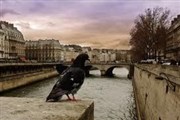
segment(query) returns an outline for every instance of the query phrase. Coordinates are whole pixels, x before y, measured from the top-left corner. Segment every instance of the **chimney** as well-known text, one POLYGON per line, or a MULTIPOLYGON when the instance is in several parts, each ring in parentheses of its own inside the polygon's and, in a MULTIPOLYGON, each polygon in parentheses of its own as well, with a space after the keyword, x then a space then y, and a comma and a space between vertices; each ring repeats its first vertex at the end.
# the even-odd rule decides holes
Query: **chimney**
POLYGON ((180 13, 178 16, 177 14, 177 19, 180 20, 180 13))
POLYGON ((4 24, 7 28, 8 26, 8 22, 5 22, 4 20, 4 24))
POLYGON ((14 27, 14 25, 13 24, 9 24, 9 26, 12 30, 14 27))

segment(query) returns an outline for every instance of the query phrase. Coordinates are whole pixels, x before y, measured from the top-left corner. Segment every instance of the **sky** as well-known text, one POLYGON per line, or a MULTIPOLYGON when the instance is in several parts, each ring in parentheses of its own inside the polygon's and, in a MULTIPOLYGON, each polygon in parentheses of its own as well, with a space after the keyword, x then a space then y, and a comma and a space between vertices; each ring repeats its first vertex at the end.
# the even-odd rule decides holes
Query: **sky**
POLYGON ((130 49, 129 41, 130 39, 130 31, 134 25, 134 21, 139 14, 143 14, 146 8, 162 7, 171 11, 171 18, 173 18, 180 14, 180 0, 0 0, 0 20, 6 21, 12 23, 23 33, 25 40, 51 39, 55 39, 59 40, 61 44, 77 44, 83 46, 89 46, 93 48, 122 49, 130 49))

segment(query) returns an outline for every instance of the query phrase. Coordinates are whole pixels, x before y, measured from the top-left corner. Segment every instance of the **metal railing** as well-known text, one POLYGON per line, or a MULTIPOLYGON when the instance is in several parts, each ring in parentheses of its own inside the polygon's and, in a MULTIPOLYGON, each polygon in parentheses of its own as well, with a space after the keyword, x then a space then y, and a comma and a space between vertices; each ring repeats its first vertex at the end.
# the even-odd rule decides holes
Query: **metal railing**
POLYGON ((166 80, 167 85, 166 90, 166 94, 168 92, 168 88, 169 88, 173 91, 175 92, 176 88, 176 86, 180 86, 180 80, 178 83, 178 79, 177 81, 178 77, 173 76, 169 74, 162 72, 158 74, 160 75, 154 78, 161 80, 166 80))

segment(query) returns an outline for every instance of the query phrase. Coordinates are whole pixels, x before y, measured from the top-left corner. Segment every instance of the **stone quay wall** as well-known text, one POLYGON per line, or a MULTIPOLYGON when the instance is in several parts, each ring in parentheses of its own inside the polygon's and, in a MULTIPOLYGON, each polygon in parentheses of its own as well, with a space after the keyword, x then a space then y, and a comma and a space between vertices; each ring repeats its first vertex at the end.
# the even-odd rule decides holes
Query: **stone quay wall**
POLYGON ((137 115, 139 120, 180 120, 180 67, 176 66, 171 66, 153 65, 149 65, 145 64, 143 65, 135 65, 134 70, 133 86, 134 88, 135 100, 137 108, 137 115))
POLYGON ((0 65, 0 92, 3 92, 12 89, 22 86, 24 86, 28 84, 42 80, 59 75, 55 68, 53 64, 51 65, 47 64, 43 65, 45 64, 4 64, 0 65))

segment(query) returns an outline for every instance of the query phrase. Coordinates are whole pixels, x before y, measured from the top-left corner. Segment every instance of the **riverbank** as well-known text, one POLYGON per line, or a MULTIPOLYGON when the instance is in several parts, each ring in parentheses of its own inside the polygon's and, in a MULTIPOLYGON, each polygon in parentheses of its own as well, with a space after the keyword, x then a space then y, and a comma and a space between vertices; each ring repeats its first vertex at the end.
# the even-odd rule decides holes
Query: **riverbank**
POLYGON ((23 74, 19 75, 15 75, 10 77, 6 77, 2 79, 1 78, 0 85, 0 92, 2 92, 12 89, 22 86, 24 86, 28 84, 42 80, 49 78, 54 77, 58 75, 59 75, 57 71, 53 70, 42 70, 42 71, 30 73, 23 74))

